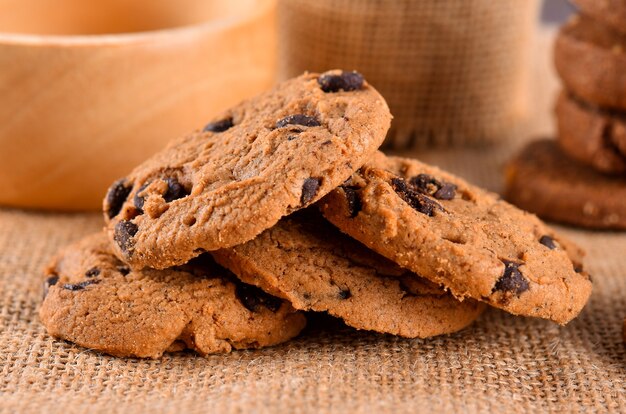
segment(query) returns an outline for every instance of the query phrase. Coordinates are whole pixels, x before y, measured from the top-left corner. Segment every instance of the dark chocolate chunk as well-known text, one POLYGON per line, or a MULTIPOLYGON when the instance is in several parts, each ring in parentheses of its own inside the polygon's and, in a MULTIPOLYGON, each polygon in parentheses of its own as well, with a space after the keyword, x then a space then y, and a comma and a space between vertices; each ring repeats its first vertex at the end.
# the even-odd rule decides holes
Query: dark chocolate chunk
POLYGON ((151 182, 152 181, 147 181, 149 182, 144 183, 138 190, 133 198, 133 203, 138 213, 139 214, 143 214, 144 198, 145 197, 138 195, 143 191, 144 191, 151 182))
POLYGON ((362 208, 362 202, 359 194, 355 188, 347 186, 341 186, 344 192, 346 199, 351 218, 356 217, 362 208))
POLYGON ((73 291, 77 291, 85 289, 88 285, 96 284, 100 282, 98 279, 93 279, 89 280, 86 280, 82 282, 75 284, 64 284, 62 287, 67 290, 73 291))
POLYGON ((229 129, 234 125, 233 122, 232 118, 227 118, 225 119, 213 122, 210 123, 205 126, 203 130, 205 132, 221 132, 225 131, 229 129))
POLYGON ((89 278, 95 277, 99 275, 100 273, 100 269, 96 267, 93 267, 85 272, 85 276, 89 278))
POLYGON ((182 184, 180 184, 176 178, 170 177, 172 178, 166 178, 165 180, 168 186, 167 190, 163 197, 166 202, 170 202, 187 196, 190 194, 189 193, 182 184))
POLYGON ((417 189, 425 194, 432 194, 440 188, 438 181, 431 176, 427 174, 420 174, 409 179, 409 183, 417 189))
POLYGON ((409 179, 409 183, 422 193, 428 195, 435 197, 436 199, 449 200, 455 198, 457 186, 451 183, 440 181, 433 177, 427 174, 420 174, 409 179))
POLYGON ((341 90, 346 91, 354 91, 362 88, 364 80, 363 76, 354 70, 353 72, 343 72, 340 74, 323 74, 318 79, 318 83, 324 92, 337 92, 341 90))
POLYGON ((577 273, 582 273, 583 271, 583 265, 579 263, 574 263, 573 266, 574 271, 577 273))
POLYGON ((304 182, 302 187, 301 200, 301 204, 304 205, 310 202, 314 198, 321 183, 321 178, 307 178, 304 182))
POLYGON ((44 299, 47 296, 50 286, 56 285, 59 279, 59 275, 54 275, 49 277, 44 281, 43 288, 43 295, 44 299))
POLYGON ((107 211, 106 212, 108 217, 112 218, 118 215, 123 205, 132 189, 132 187, 127 183, 126 179, 120 179, 112 184, 107 193, 106 198, 107 211))
POLYGON ((339 291, 339 298, 343 300, 349 299, 352 295, 350 290, 348 289, 343 289, 339 291))
POLYGON ((414 209, 419 212, 428 216, 433 216, 435 210, 445 211, 438 203, 417 191, 413 187, 408 186, 405 180, 401 178, 393 178, 391 181, 391 185, 395 192, 414 209))
POLYGON ((309 127, 313 127, 321 125, 319 121, 314 117, 301 114, 293 114, 295 115, 290 115, 283 118, 276 122, 276 128, 282 128, 289 125, 299 125, 309 127))
POLYGON ((499 291, 519 295, 529 289, 529 282, 522 274, 519 269, 520 263, 507 260, 502 260, 505 266, 503 274, 495 285, 493 291, 499 291))
POLYGON ((437 199, 446 200, 451 200, 455 198, 457 186, 453 184, 445 182, 444 182, 439 190, 436 191, 433 196, 437 199))
POLYGON ((541 244, 549 248, 550 249, 556 249, 557 247, 556 243, 554 242, 553 238, 547 235, 543 235, 539 240, 540 244, 541 244))
POLYGON ((263 306, 273 312, 279 311, 282 301, 279 299, 266 293, 257 287, 241 283, 237 283, 236 291, 236 295, 239 301, 249 310, 253 312, 258 312, 259 306, 263 306))
POLYGON ((137 225, 129 221, 124 220, 117 223, 115 227, 114 239, 120 248, 124 253, 128 253, 133 246, 132 237, 137 233, 138 229, 137 225))
POLYGON ((130 268, 126 266, 118 266, 117 268, 118 272, 119 272, 124 276, 128 275, 130 272, 130 268))

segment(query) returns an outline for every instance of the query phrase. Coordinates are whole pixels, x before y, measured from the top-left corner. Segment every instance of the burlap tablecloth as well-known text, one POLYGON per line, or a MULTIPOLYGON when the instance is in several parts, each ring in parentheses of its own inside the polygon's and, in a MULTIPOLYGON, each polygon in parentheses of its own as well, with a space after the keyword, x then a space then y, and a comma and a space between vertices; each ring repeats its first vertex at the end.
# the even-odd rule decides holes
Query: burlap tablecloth
MULTIPOLYGON (((622 321, 626 314, 626 233, 591 232, 558 228, 589 251, 587 265, 594 278, 594 293, 580 317, 563 328, 543 320, 514 317, 498 310, 489 310, 470 328, 453 335, 424 340, 411 340, 351 330, 327 318, 317 318, 298 339, 282 346, 256 351, 242 351, 202 358, 189 353, 167 355, 160 361, 112 358, 48 337, 36 316, 41 297, 41 269, 59 247, 101 228, 101 216, 92 214, 67 215, 0 209, 0 410, 4 412, 205 412, 538 412, 626 412, 626 349, 621 338, 622 321)), ((446 150, 418 154, 421 158, 447 168, 495 191, 501 187, 501 166, 520 143, 490 149, 446 150)), ((546 110, 540 111, 543 120, 528 131, 544 131, 547 120, 546 110)))

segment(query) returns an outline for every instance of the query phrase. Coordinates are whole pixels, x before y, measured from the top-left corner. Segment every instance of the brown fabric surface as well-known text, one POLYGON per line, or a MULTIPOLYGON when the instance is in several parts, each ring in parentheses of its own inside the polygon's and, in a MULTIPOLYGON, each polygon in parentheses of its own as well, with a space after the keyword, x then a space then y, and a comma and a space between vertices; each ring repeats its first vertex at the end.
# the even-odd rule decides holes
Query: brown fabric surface
POLYGON ((333 68, 358 69, 385 97, 395 118, 387 142, 395 148, 466 142, 473 144, 498 141, 516 136, 528 115, 528 64, 538 0, 500 0, 496 8, 490 0, 445 1, 435 0, 280 0, 278 5, 279 39, 279 79, 286 79, 306 71, 322 71, 333 68))
MULTIPOLYGON (((115 358, 99 354, 47 336, 36 315, 41 298, 41 269, 58 248, 103 226, 100 215, 64 215, 4 210, 0 211, 0 411, 15 412, 116 412, 159 410, 165 412, 373 412, 427 412, 435 410, 479 412, 596 411, 626 411, 626 350, 621 337, 622 321, 626 314, 626 233, 596 233, 562 228, 565 233, 589 251, 587 263, 595 282, 592 298, 580 317, 563 328, 547 321, 515 317, 494 309, 488 310, 473 326, 457 334, 426 340, 409 340, 333 326, 325 319, 315 322, 297 339, 284 345, 257 351, 241 351, 204 358, 189 354, 168 355, 159 361, 115 358)), ((514 148, 509 146, 488 150, 445 150, 420 154, 423 160, 439 164, 491 189, 501 188, 501 165, 514 148)))

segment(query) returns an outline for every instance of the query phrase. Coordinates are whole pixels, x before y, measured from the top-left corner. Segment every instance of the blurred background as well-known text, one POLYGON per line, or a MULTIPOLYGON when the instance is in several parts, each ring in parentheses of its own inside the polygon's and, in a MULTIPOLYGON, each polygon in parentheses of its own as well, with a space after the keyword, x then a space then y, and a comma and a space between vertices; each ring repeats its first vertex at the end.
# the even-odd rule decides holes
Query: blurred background
POLYGON ((57 210, 98 210, 107 186, 176 137, 200 127, 227 107, 270 88, 275 82, 307 71, 321 71, 337 67, 359 70, 387 98, 395 118, 385 146, 394 151, 493 145, 533 135, 553 134, 551 107, 558 85, 552 68, 550 46, 558 25, 574 10, 566 0, 501 0, 496 8, 490 0, 441 1, 389 0, 181 0, 93 1, 71 0, 0 0, 0 188, 0 205, 57 210))
POLYGON ((543 22, 550 24, 559 24, 565 22, 568 17, 574 13, 575 9, 567 0, 543 0, 542 3, 541 18, 543 22))

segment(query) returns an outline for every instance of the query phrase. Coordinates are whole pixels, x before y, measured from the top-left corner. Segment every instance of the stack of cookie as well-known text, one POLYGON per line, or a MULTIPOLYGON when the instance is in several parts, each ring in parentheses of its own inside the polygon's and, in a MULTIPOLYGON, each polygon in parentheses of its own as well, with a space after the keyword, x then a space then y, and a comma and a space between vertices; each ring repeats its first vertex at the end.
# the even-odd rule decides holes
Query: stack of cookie
POLYGON ((509 165, 507 198, 522 208, 532 211, 544 218, 580 226, 604 229, 626 229, 626 0, 599 1, 595 0, 575 0, 582 14, 575 16, 561 28, 555 43, 554 56, 556 68, 564 87, 557 100, 555 111, 558 129, 558 142, 547 140, 531 143, 509 165))
POLYGON ((383 97, 356 72, 331 71, 323 74, 304 74, 225 112, 200 130, 175 141, 111 186, 104 200, 105 231, 85 239, 59 253, 46 271, 45 296, 39 315, 51 335, 118 356, 158 357, 165 352, 189 348, 203 354, 274 345, 296 336, 305 327, 305 311, 325 312, 356 328, 420 339, 455 332, 471 324, 488 304, 514 314, 546 318, 564 325, 578 314, 592 292, 589 276, 582 267, 582 252, 535 217, 454 176, 415 160, 388 157, 377 151, 390 125, 391 116, 383 97))

